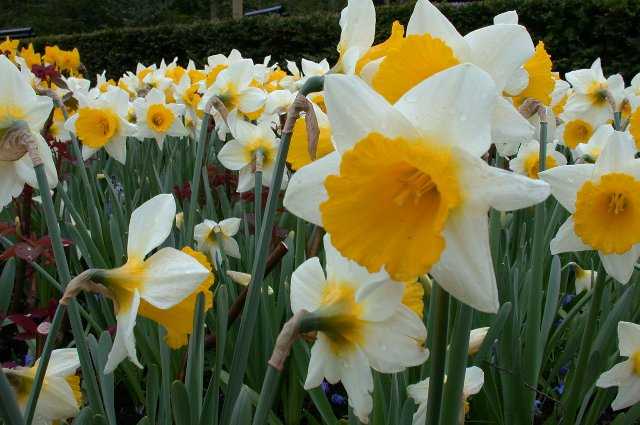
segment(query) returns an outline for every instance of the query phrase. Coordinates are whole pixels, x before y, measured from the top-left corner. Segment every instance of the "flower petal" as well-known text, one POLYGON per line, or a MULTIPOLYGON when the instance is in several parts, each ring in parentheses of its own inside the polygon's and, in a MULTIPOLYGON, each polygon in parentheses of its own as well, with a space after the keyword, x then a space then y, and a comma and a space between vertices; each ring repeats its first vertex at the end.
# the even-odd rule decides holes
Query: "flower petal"
POLYGON ((132 293, 126 293, 127 299, 119 299, 119 310, 116 317, 117 321, 117 329, 114 341, 106 363, 104 373, 108 374, 114 371, 121 362, 128 357, 137 367, 142 368, 142 366, 137 359, 134 330, 140 299, 140 294, 137 289, 132 293))
MULTIPOLYGON (((67 348, 63 349, 57 349, 52 351, 46 373, 47 376, 55 376, 64 377, 69 375, 73 375, 80 366, 78 352, 76 348, 67 348)), ((39 363, 39 359, 37 363, 39 363)))
POLYGON ((314 257, 307 260, 298 267, 293 273, 291 277, 291 310, 295 313, 301 310, 312 312, 319 308, 323 290, 326 284, 326 278, 318 257, 314 257))
POLYGON ((171 232, 176 213, 176 205, 173 195, 169 194, 160 194, 145 202, 132 213, 129 225, 129 234, 127 251, 129 258, 134 257, 142 259, 152 250, 164 242, 171 232))
POLYGON ((608 274, 622 284, 628 283, 634 270, 634 267, 638 259, 639 255, 638 245, 634 245, 633 247, 623 254, 610 254, 606 255, 599 252, 599 255, 605 269, 608 274))
POLYGON ((482 195, 492 208, 502 211, 510 211, 528 207, 544 201, 550 194, 550 186, 545 182, 540 180, 536 180, 508 171, 493 167, 487 167, 489 174, 484 183, 485 186, 482 195))
POLYGON ((550 241, 550 251, 551 255, 554 255, 566 252, 576 252, 592 250, 593 248, 582 241, 579 236, 575 233, 573 216, 570 216, 562 225, 559 229, 555 237, 550 241))
POLYGON ((243 145, 236 140, 232 140, 224 144, 224 145, 220 150, 217 157, 223 166, 230 170, 237 171, 248 165, 249 162, 243 145))
POLYGON ((491 130, 490 121, 497 97, 494 83, 488 74, 472 64, 461 64, 436 74, 417 85, 402 96, 394 106, 399 111, 408 119, 423 136, 437 142, 459 147, 476 156, 481 156, 489 149, 491 142, 491 130))
POLYGON ((636 352, 640 351, 640 325, 630 322, 620 321, 618 324, 617 330, 619 342, 619 351, 621 356, 630 357, 636 352))
POLYGON ((558 202, 571 213, 575 212, 575 206, 577 193, 585 182, 593 177, 594 169, 594 164, 577 164, 575 165, 568 165, 555 167, 539 173, 540 178, 550 184, 551 188, 551 192, 558 202))

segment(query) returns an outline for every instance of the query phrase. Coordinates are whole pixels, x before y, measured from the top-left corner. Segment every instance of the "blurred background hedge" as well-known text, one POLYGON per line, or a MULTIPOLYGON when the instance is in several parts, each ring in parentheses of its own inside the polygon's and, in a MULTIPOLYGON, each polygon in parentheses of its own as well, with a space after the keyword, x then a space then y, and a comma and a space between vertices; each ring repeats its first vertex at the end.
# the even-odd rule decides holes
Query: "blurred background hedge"
MULTIPOLYGON (((320 11, 310 6, 307 14, 287 16, 267 16, 244 18, 238 21, 224 20, 159 25, 139 28, 115 28, 86 33, 41 36, 30 40, 40 49, 46 44, 57 44, 63 48, 78 47, 85 65, 91 75, 106 69, 109 76, 116 77, 125 71, 134 69, 138 61, 146 64, 156 62, 163 58, 170 60, 177 56, 182 64, 190 57, 201 63, 207 56, 237 48, 246 56, 262 61, 265 55, 271 54, 274 60, 308 58, 316 61, 326 57, 334 64, 337 54, 335 48, 339 38, 338 14, 334 12, 320 11)), ((543 40, 553 58, 556 69, 562 72, 573 69, 588 67, 596 57, 602 57, 605 73, 621 72, 627 80, 640 71, 640 0, 489 0, 462 4, 446 3, 438 5, 462 34, 491 23, 494 15, 513 8, 518 11, 521 23, 527 27, 536 41, 543 40)), ((393 21, 397 19, 406 24, 411 14, 414 1, 403 4, 377 7, 377 39, 382 40, 387 37, 393 21)), ((333 1, 334 7, 347 3, 333 1)))

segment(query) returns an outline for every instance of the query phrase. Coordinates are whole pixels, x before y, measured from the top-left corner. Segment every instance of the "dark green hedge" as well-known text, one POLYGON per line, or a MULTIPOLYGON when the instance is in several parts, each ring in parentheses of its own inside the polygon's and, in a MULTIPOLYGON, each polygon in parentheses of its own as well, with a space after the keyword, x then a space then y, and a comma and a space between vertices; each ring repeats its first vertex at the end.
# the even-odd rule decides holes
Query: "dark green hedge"
MULTIPOLYGON (((109 75, 117 77, 125 71, 134 69, 137 62, 148 63, 157 62, 162 58, 172 59, 175 55, 184 63, 188 57, 201 62, 209 55, 222 52, 227 53, 233 48, 239 49, 244 55, 261 61, 268 53, 276 60, 307 58, 317 60, 327 56, 332 64, 337 56, 335 49, 339 36, 338 16, 334 14, 310 14, 306 16, 282 17, 273 16, 246 18, 239 21, 204 22, 184 25, 113 29, 90 33, 34 38, 33 43, 40 48, 47 44, 57 44, 64 48, 78 47, 87 69, 93 74, 106 69, 109 75)), ((521 23, 529 29, 535 40, 543 39, 560 72, 588 66, 598 56, 602 57, 606 73, 622 72, 627 80, 640 71, 640 0, 488 0, 463 5, 444 4, 440 7, 462 34, 491 23, 495 14, 512 9, 518 10, 521 23)), ((408 22, 413 6, 411 2, 406 5, 379 7, 377 13, 377 39, 384 39, 388 34, 393 20, 397 19, 404 23, 408 22)))

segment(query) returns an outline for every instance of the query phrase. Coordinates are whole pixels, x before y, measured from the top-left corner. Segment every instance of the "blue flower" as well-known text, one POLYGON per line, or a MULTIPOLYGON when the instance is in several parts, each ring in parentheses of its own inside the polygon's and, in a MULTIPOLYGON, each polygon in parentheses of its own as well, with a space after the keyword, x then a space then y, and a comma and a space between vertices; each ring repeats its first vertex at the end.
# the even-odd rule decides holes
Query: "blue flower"
POLYGON ((332 404, 339 406, 345 405, 347 400, 346 397, 336 393, 334 393, 333 395, 332 393, 331 400, 332 404))

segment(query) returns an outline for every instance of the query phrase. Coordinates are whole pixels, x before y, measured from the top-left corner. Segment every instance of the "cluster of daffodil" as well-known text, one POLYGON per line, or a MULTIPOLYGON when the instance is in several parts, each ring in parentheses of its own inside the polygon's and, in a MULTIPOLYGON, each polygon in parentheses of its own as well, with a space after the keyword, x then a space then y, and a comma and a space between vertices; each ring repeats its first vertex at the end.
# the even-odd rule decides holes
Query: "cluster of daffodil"
MULTIPOLYGON (((171 369, 166 352, 153 356, 146 318, 161 325, 164 344, 176 351, 189 344, 188 377, 205 374, 190 365, 203 345, 204 316, 198 316, 196 306, 212 310, 214 290, 235 297, 223 308, 246 305, 235 345, 259 335, 258 342, 286 360, 297 333, 282 345, 271 332, 289 317, 303 328, 305 365, 297 375, 327 423, 332 423, 320 386, 342 384, 353 420, 394 423, 399 418, 414 425, 463 423, 470 409, 467 399, 482 390, 486 375, 491 384, 487 394, 499 423, 532 423, 539 376, 559 340, 573 347, 559 356, 574 369, 555 411, 569 424, 587 408, 595 421, 614 394, 593 388, 620 387, 610 407, 620 410, 640 402, 640 329, 638 309, 629 305, 636 291, 622 286, 632 281, 640 248, 640 73, 627 88, 621 75, 604 76, 599 58, 589 68, 567 72, 562 80, 542 42, 536 44, 513 10, 494 17, 493 23, 463 36, 429 0, 418 0, 406 27, 395 21, 388 39, 375 45, 376 13, 372 0, 349 0, 340 17, 339 59, 332 68, 326 60, 272 64, 269 56, 259 64, 235 51, 208 57, 203 67, 174 61, 142 65, 114 80, 101 73, 94 81, 82 77, 78 51, 48 47, 43 56, 8 39, 0 45, 0 209, 7 209, 25 186, 55 191, 58 218, 79 248, 72 262, 79 275, 65 286, 61 302, 65 306, 85 290, 89 305, 102 305, 99 319, 116 330, 99 374, 112 374, 126 360, 143 369, 135 343, 142 335, 144 359, 155 358, 171 369), (275 213, 281 201, 279 225, 286 228, 293 218, 295 233, 282 238, 295 246, 295 257, 287 257, 268 291, 261 287, 275 213), (209 188, 208 158, 238 180, 229 193, 209 188), (64 168, 46 140, 72 145, 83 158, 64 168), (188 202, 168 193, 172 183, 184 183, 183 168, 193 171, 188 202), (618 323, 619 355, 629 358, 604 372, 617 359, 605 343, 618 323), (570 273, 580 302, 559 303, 570 273), (133 191, 120 200, 109 176, 118 176, 133 191), (35 67, 49 64, 62 72, 53 82, 35 67), (114 223, 101 223, 96 204, 107 210, 107 198, 114 223), (379 407, 390 390, 397 415, 379 407), (69 187, 85 187, 87 199, 80 205, 69 187), (114 243, 114 255, 99 252, 106 240, 114 243), (307 93, 307 86, 322 77, 323 88, 307 93), (509 392, 522 393, 519 413, 509 392), (117 231, 128 208, 128 231, 117 231), (262 185, 271 193, 263 213, 262 185), (254 237, 245 218, 252 207, 254 237), (48 187, 43 188, 38 166, 44 169, 48 187), (392 390, 379 387, 393 375, 392 390), (253 191, 255 205, 242 200, 253 191), (595 365, 590 375, 584 370, 590 360, 595 365), (305 249, 315 236, 317 249, 305 249), (605 302, 616 303, 609 316, 605 302), (259 313, 265 326, 254 327, 259 313), (240 294, 235 282, 249 287, 240 294), (205 184, 204 202, 198 191, 205 184)), ((35 409, 35 419, 44 424, 77 416, 83 404, 76 349, 53 350, 46 340, 44 375, 38 377, 39 365, 4 369, 22 411, 28 410, 33 385, 43 385, 35 409)), ((231 372, 221 421, 228 421, 242 399, 232 380, 243 382, 248 354, 228 358, 231 372)), ((213 374, 224 368, 227 321, 207 312, 206 323, 220 347, 213 374)), ((268 413, 275 390, 268 374, 258 398, 257 424, 265 404, 268 413)), ((221 376, 213 376, 213 397, 217 399, 221 376)), ((250 378, 257 392, 264 372, 250 378)), ((552 368, 548 379, 558 379, 560 366, 552 368)), ((138 372, 126 368, 127 380, 138 372)))

